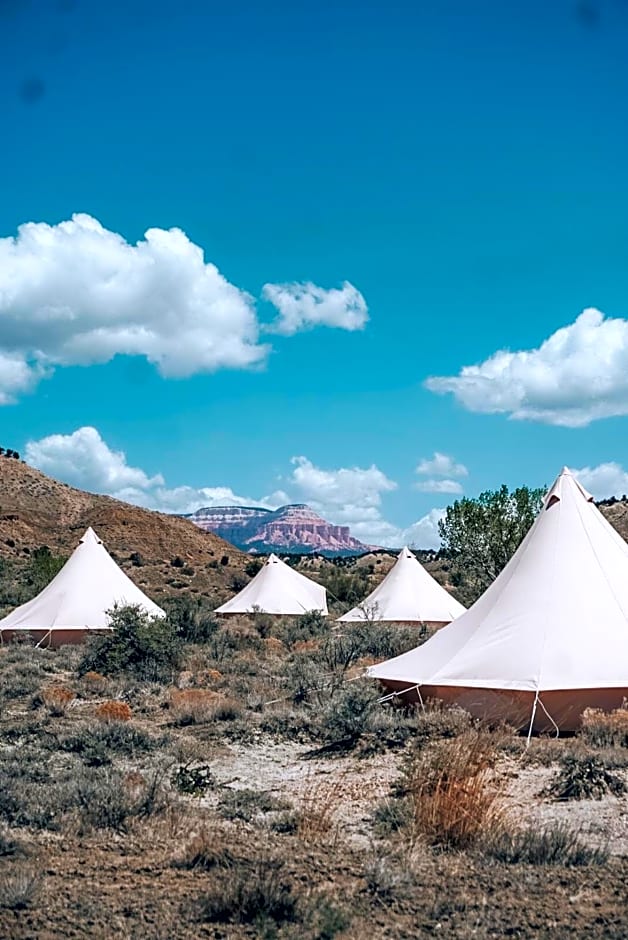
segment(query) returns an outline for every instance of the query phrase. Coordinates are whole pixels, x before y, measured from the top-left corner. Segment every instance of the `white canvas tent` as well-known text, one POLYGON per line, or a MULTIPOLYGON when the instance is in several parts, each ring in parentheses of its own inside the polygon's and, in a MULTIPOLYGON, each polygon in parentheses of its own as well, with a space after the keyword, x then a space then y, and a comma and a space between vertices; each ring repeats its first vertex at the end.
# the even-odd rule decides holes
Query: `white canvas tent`
POLYGON ((377 588, 360 604, 339 618, 339 622, 363 621, 369 619, 388 622, 420 622, 430 626, 443 626, 464 612, 465 608, 454 598, 427 572, 408 548, 404 547, 398 556, 397 561, 377 588))
POLYGON ((94 531, 90 526, 82 537, 76 549, 56 577, 33 599, 17 608, 0 622, 0 639, 5 642, 19 633, 30 633, 43 645, 57 646, 67 643, 81 642, 87 632, 108 630, 107 612, 115 605, 137 604, 149 614, 163 617, 165 612, 146 596, 115 563, 94 531))
POLYGON ((628 696, 628 546, 595 506, 591 497, 565 467, 546 496, 542 510, 518 550, 494 582, 468 611, 437 633, 421 647, 370 668, 367 673, 392 689, 423 700, 433 697, 460 704, 477 716, 502 718, 520 728, 540 730, 574 730, 586 707, 615 708, 628 696))
POLYGON ((233 598, 214 611, 219 614, 232 614, 245 613, 257 610, 276 615, 298 615, 308 611, 316 610, 328 614, 325 588, 297 572, 272 553, 263 567, 251 581, 233 598))

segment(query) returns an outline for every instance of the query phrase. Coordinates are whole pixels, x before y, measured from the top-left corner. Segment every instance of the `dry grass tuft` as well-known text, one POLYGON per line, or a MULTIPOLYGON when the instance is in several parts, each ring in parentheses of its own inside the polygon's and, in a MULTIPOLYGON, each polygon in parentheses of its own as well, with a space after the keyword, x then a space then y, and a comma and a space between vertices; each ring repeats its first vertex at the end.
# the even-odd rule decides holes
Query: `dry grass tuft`
POLYGON ((500 829, 504 823, 504 810, 499 789, 496 785, 493 770, 496 757, 494 737, 482 731, 466 733, 453 740, 441 742, 423 752, 411 764, 406 774, 406 789, 411 801, 413 835, 426 840, 431 845, 448 849, 464 849, 487 837, 489 833, 500 829))
POLYGON ((16 911, 21 911, 32 905, 40 893, 42 887, 43 879, 41 872, 30 863, 12 865, 0 878, 0 908, 16 911))
POLYGON ((51 686, 42 690, 41 697, 50 715, 56 717, 61 717, 65 715, 70 705, 75 700, 75 693, 69 688, 62 686, 51 686))
POLYGON ((101 720, 106 722, 123 721, 127 721, 131 719, 132 713, 130 706, 126 703, 118 700, 108 700, 97 707, 94 714, 101 720))
POLYGON ((339 822, 338 817, 346 792, 346 774, 340 773, 332 778, 319 778, 309 777, 300 795, 300 800, 296 813, 296 834, 303 841, 309 843, 335 843, 338 836, 339 822))

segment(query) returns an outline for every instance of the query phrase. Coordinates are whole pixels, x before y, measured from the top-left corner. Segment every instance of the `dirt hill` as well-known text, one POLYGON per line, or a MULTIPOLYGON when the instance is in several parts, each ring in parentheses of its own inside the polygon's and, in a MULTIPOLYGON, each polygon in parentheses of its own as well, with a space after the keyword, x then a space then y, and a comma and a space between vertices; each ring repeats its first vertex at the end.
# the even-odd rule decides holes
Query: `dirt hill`
POLYGON ((247 556, 213 533, 206 532, 184 519, 139 508, 105 496, 90 494, 54 480, 19 460, 0 457, 0 558, 13 560, 20 566, 27 564, 34 549, 46 545, 54 555, 69 556, 88 525, 93 527, 117 562, 137 584, 155 599, 184 591, 223 599, 232 594, 234 576, 242 578, 247 556))

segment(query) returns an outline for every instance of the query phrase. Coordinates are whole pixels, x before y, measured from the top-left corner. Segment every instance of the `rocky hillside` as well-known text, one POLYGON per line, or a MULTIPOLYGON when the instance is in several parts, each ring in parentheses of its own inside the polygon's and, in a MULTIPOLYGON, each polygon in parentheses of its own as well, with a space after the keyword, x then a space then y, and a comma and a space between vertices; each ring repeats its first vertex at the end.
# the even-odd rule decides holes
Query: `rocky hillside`
POLYGON ((0 557, 14 562, 17 568, 27 565, 32 551, 45 544, 56 555, 69 556, 88 525, 94 528, 118 563, 137 584, 156 600, 183 591, 222 599, 233 595, 233 579, 242 581, 247 558, 238 550, 211 532, 203 531, 185 519, 142 509, 105 496, 89 494, 52 479, 18 460, 0 457, 0 557))
POLYGON ((203 508, 185 517, 203 529, 214 532, 245 551, 263 553, 274 552, 308 553, 313 552, 330 556, 359 554, 369 551, 373 546, 366 545, 351 536, 349 527, 333 525, 327 522, 305 504, 294 504, 281 507, 275 511, 259 508, 225 506, 203 508))

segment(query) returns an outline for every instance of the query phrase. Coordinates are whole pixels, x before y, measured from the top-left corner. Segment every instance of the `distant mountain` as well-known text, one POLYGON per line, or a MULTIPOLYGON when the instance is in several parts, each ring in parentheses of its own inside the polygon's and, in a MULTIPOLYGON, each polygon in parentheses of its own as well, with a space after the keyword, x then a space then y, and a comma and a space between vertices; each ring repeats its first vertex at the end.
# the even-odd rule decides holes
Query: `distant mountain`
POLYGON ((329 556, 362 554, 375 547, 363 543, 351 536, 349 527, 333 525, 323 519, 305 504, 291 504, 273 511, 260 508, 229 506, 202 508, 185 517, 201 528, 211 531, 245 551, 263 553, 274 551, 297 553, 318 553, 329 556))

